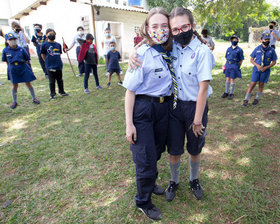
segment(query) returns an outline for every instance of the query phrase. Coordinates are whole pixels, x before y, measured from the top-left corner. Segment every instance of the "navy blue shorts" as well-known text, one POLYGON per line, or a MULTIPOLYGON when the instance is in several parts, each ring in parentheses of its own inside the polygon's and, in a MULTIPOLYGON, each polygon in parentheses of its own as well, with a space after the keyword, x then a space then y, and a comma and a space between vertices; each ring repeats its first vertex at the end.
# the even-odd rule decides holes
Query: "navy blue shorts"
POLYGON ((108 69, 108 72, 111 74, 115 73, 113 72, 120 74, 120 69, 108 69))
POLYGON ((254 71, 254 69, 252 74, 251 81, 252 82, 258 82, 258 81, 263 83, 267 83, 269 79, 270 75, 270 71, 261 72, 259 71, 254 71))
POLYGON ((196 107, 196 102, 192 101, 185 101, 177 100, 177 106, 175 110, 173 110, 172 105, 172 99, 170 104, 169 119, 168 136, 167 141, 168 153, 175 156, 184 154, 185 135, 187 137, 187 141, 186 148, 189 154, 193 155, 197 155, 201 153, 202 149, 205 144, 206 128, 208 120, 208 102, 206 105, 202 119, 203 126, 205 127, 204 134, 198 137, 195 136, 192 130, 192 124, 194 119, 196 107))

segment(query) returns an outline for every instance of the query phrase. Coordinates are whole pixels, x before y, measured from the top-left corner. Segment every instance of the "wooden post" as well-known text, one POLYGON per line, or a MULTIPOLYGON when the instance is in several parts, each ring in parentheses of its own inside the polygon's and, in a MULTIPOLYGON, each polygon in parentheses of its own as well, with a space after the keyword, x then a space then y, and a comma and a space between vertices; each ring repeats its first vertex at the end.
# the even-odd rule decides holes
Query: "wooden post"
POLYGON ((92 18, 94 33, 94 38, 96 39, 94 39, 96 47, 97 49, 97 38, 96 34, 95 21, 95 16, 94 9, 93 0, 91 0, 91 4, 92 18))

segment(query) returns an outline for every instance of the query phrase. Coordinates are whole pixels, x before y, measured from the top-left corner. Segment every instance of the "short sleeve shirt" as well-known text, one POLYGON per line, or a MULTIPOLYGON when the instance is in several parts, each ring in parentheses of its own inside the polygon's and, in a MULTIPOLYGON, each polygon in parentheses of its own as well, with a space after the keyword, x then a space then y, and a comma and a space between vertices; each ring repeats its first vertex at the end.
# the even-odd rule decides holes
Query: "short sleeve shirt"
POLYGON ((35 43, 36 45, 36 49, 39 50, 40 50, 40 48, 42 44, 46 39, 46 36, 44 35, 40 35, 34 34, 32 37, 31 42, 35 43))
POLYGON ((58 70, 62 70, 63 66, 62 60, 61 59, 62 49, 60 44, 56 42, 53 43, 49 42, 44 42, 41 46, 41 54, 45 54, 46 55, 45 62, 46 67, 48 70, 53 69, 58 70))
MULTIPOLYGON (((269 29, 268 29, 263 32, 265 33, 269 33, 270 35, 270 46, 273 45, 277 44, 276 43, 276 40, 272 34, 269 29)), ((276 34, 276 36, 280 37, 280 35, 279 31, 278 31, 274 29, 272 32, 276 34)))
MULTIPOLYGON (((20 47, 27 47, 28 45, 25 40, 22 31, 21 31, 18 33, 14 31, 11 31, 11 33, 13 33, 17 38, 17 45, 20 47)), ((27 37, 26 35, 27 39, 29 39, 28 35, 27 37)))
POLYGON ((257 64, 266 66, 270 64, 272 61, 276 61, 277 59, 277 55, 275 51, 272 47, 269 46, 265 48, 264 49, 262 45, 258 45, 251 54, 250 56, 252 57, 257 64))
POLYGON ((113 52, 110 50, 107 55, 107 59, 109 60, 108 69, 108 70, 113 69, 120 69, 119 60, 121 57, 118 51, 113 52))
POLYGON ((84 42, 86 40, 86 36, 84 33, 81 37, 78 33, 74 38, 72 44, 75 44, 80 47, 84 42))
MULTIPOLYGON (((197 101, 197 98, 199 90, 199 82, 208 80, 212 80, 211 72, 215 64, 214 56, 208 47, 204 44, 203 44, 195 37, 190 43, 190 44, 183 49, 181 45, 174 41, 172 53, 173 59, 173 65, 177 81, 178 99, 185 101, 197 101)), ((212 87, 209 85, 207 98, 212 94, 212 87)))
POLYGON ((166 63, 160 54, 153 48, 146 44, 145 44, 137 49, 138 58, 142 61, 142 66, 132 71, 128 70, 126 74, 124 79, 123 86, 129 90, 135 92, 136 95, 142 94, 155 97, 167 96, 171 94, 172 79, 171 74, 168 67, 166 63))
POLYGON ((237 45, 234 49, 232 46, 228 48, 226 52, 225 59, 226 57, 227 61, 231 61, 238 62, 244 60, 244 57, 243 50, 238 46, 237 45))
POLYGON ((2 54, 2 61, 7 62, 10 64, 17 62, 21 62, 22 63, 30 60, 30 58, 25 49, 21 47, 18 47, 14 49, 9 47, 4 48, 2 54))
POLYGON ((116 42, 116 38, 112 35, 111 35, 110 39, 108 39, 105 37, 103 41, 104 43, 104 54, 107 55, 107 54, 110 50, 110 42, 116 42))

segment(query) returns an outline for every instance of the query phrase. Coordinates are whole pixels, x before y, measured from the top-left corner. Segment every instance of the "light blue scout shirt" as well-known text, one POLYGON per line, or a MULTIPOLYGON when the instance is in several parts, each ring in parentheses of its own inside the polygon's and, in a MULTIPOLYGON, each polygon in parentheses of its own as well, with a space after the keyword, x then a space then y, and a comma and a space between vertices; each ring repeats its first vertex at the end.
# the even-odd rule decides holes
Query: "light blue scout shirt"
MULTIPOLYGON (((177 79, 178 93, 178 99, 185 101, 197 101, 197 98, 199 90, 199 82, 207 80, 212 80, 211 71, 215 64, 215 60, 213 55, 208 47, 195 37, 190 43, 190 44, 183 49, 181 45, 174 41, 172 53, 173 59, 173 65, 175 73, 177 79)), ((212 87, 209 85, 207 98, 212 94, 212 87)))
MULTIPOLYGON (((276 45, 276 40, 272 34, 269 29, 268 29, 263 32, 265 33, 269 33, 270 35, 270 47, 272 45, 276 45)), ((280 33, 276 30, 275 29, 271 32, 273 32, 279 37, 280 37, 280 33)))
POLYGON ((81 47, 82 43, 83 45, 84 40, 86 40, 86 36, 84 33, 81 37, 78 33, 74 38, 72 44, 78 44, 76 45, 81 47))
POLYGON ((134 92, 137 95, 141 94, 156 97, 164 96, 168 96, 171 94, 172 78, 171 74, 166 63, 160 54, 160 53, 150 46, 145 44, 137 49, 137 54, 138 54, 137 58, 142 61, 142 66, 137 69, 130 72, 128 70, 124 79, 123 86, 127 89, 134 92))

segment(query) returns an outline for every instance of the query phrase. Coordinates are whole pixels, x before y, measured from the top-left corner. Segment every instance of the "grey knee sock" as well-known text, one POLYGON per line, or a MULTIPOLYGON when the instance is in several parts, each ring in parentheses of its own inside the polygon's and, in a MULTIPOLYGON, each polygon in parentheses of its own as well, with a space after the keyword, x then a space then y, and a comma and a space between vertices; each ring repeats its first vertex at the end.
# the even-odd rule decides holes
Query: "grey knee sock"
POLYGON ((259 100, 261 96, 261 95, 263 93, 258 91, 256 95, 256 97, 254 98, 259 100))
POLYGON ((230 83, 231 82, 226 82, 225 89, 225 93, 229 93, 230 83))
POLYGON ((190 181, 194 181, 193 180, 198 178, 198 173, 200 166, 200 160, 199 162, 195 162, 191 160, 191 158, 189 159, 190 167, 190 181))
POLYGON ((250 93, 246 93, 245 99, 243 100, 249 100, 251 95, 250 93))
POLYGON ((35 92, 34 93, 34 88, 32 87, 30 87, 29 90, 31 94, 33 100, 36 99, 35 92))
POLYGON ((235 84, 231 84, 231 87, 230 94, 233 94, 235 86, 235 84))
POLYGON ((12 94, 13 102, 17 102, 17 90, 16 89, 12 89, 12 94))
POLYGON ((180 162, 176 163, 178 164, 173 164, 169 163, 170 167, 171 179, 171 181, 174 181, 177 185, 179 182, 179 172, 180 162))

